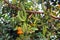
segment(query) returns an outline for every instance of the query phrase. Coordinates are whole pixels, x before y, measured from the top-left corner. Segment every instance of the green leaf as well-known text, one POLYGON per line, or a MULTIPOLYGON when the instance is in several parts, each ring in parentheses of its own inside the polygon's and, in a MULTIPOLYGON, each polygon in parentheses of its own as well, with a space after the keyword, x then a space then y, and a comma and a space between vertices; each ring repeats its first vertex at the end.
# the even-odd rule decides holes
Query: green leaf
POLYGON ((18 11, 18 17, 20 21, 25 21, 20 15, 20 11, 18 11))
POLYGON ((34 27, 30 28, 34 31, 39 29, 38 28, 34 27))
POLYGON ((16 0, 12 0, 12 4, 16 4, 16 0))
POLYGON ((47 28, 46 30, 47 26, 45 24, 43 27, 43 34, 45 37, 47 30, 47 28))

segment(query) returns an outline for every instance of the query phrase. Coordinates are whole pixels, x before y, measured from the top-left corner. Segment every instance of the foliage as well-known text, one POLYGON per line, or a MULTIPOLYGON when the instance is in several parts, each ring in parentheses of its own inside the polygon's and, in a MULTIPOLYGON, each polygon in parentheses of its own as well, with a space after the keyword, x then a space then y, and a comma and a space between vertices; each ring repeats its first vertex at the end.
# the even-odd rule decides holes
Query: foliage
POLYGON ((34 0, 32 2, 32 0, 29 2, 26 0, 12 0, 12 3, 8 4, 6 3, 4 4, 3 1, 0 3, 4 5, 1 6, 0 7, 2 10, 0 12, 0 33, 1 37, 0 35, 0 40, 51 40, 49 39, 53 40, 52 39, 51 37, 56 35, 58 37, 53 39, 55 39, 59 40, 60 38, 59 34, 60 36, 60 29, 59 31, 60 27, 60 20, 58 19, 54 19, 54 17, 56 17, 60 14, 59 13, 59 11, 57 15, 56 12, 57 14, 57 10, 58 12, 60 8, 59 7, 59 3, 58 6, 54 6, 55 4, 50 5, 49 1, 46 1, 48 3, 44 4, 42 3, 46 2, 43 0, 41 0, 42 8, 44 12, 41 14, 39 14, 35 13, 36 10, 37 12, 39 10, 38 6, 39 4, 38 5, 39 0, 36 0, 36 4, 34 0), (33 14, 32 12, 32 15, 29 19, 29 17, 31 14, 29 14, 27 11, 26 13, 27 9, 29 11, 34 11, 34 12, 33 14), (52 19, 51 15, 55 16, 53 17, 52 19), (36 5, 37 7, 35 7, 36 5))

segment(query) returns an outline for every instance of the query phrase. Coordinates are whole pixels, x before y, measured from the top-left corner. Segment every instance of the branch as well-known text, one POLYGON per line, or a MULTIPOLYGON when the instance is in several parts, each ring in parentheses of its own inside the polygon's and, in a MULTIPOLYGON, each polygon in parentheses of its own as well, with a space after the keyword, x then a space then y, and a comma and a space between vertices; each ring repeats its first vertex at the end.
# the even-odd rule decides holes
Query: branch
POLYGON ((9 7, 14 9, 21 10, 18 6, 17 8, 16 5, 10 3, 6 0, 4 0, 4 3, 8 4, 9 7))
MULTIPOLYGON (((17 6, 10 3, 6 0, 4 0, 4 3, 7 3, 10 8, 21 10, 20 7, 15 7, 17 6)), ((26 10, 27 13, 39 14, 43 14, 43 12, 35 11, 30 11, 26 10)), ((60 18, 52 15, 49 15, 53 18, 58 19, 60 20, 60 18)))
POLYGON ((51 17, 55 19, 59 19, 60 21, 60 18, 53 15, 50 15, 51 17))
POLYGON ((36 11, 32 11, 26 10, 27 13, 39 14, 43 14, 43 12, 36 11))

